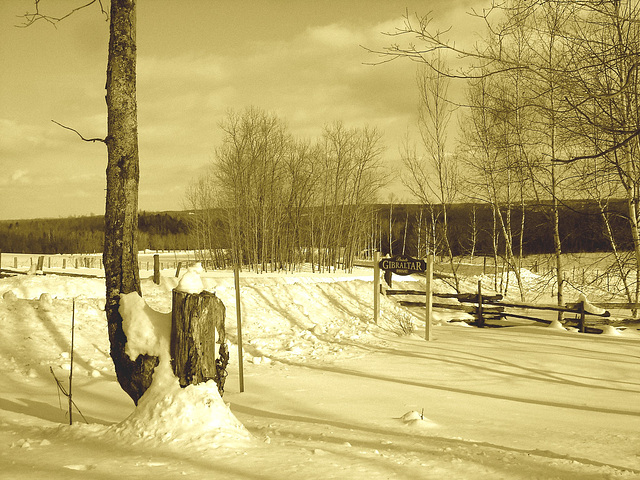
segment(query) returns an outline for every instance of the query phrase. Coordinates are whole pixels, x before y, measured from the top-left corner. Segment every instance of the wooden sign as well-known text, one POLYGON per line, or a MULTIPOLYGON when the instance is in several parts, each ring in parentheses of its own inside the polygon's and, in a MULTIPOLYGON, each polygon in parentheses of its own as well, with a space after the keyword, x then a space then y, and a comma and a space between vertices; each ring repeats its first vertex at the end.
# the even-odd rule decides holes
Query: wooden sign
POLYGON ((378 264, 380 269, 391 272, 398 275, 408 275, 414 273, 426 273, 427 269, 427 264, 424 260, 402 255, 382 259, 378 264))

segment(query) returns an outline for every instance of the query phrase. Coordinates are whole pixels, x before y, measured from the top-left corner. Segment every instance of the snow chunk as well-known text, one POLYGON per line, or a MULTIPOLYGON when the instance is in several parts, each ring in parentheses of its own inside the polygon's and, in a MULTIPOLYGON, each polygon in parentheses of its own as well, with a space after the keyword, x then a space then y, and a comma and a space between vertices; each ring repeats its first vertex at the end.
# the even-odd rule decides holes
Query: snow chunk
POLYGON ((77 464, 71 464, 69 465, 65 465, 62 467, 70 470, 81 471, 89 471, 95 469, 96 467, 95 465, 77 464))
POLYGON ((555 329, 559 330, 566 331, 566 329, 562 324, 562 323, 557 320, 559 319, 554 319, 548 326, 547 328, 555 329))
POLYGON ((604 325, 603 328, 602 334, 604 335, 613 336, 618 336, 622 335, 621 331, 619 330, 615 327, 611 325, 604 325))
POLYGON ((200 275, 203 271, 202 265, 198 263, 193 266, 189 267, 180 280, 175 290, 185 293, 194 294, 199 294, 205 289, 200 275))
POLYGON ((52 297, 50 293, 46 292, 44 292, 39 296, 39 301, 42 307, 46 310, 51 308, 53 303, 52 297))
POLYGON ((3 299, 6 301, 13 301, 17 300, 17 296, 16 295, 12 290, 7 290, 3 295, 3 299))
POLYGON ((410 411, 406 413, 405 413, 401 418, 403 422, 407 423, 414 420, 418 420, 423 418, 422 414, 416 411, 410 411))
POLYGON ((586 313, 597 315, 602 315, 607 311, 603 309, 598 307, 597 307, 589 302, 584 294, 580 294, 580 295, 577 302, 584 302, 584 308, 586 313))
POLYGON ((139 355, 146 354, 159 357, 165 350, 169 352, 169 347, 171 324, 171 314, 162 314, 151 309, 144 301, 136 291, 128 294, 121 294, 119 312, 123 319, 122 326, 127 339, 125 347, 125 352, 134 362, 139 355))

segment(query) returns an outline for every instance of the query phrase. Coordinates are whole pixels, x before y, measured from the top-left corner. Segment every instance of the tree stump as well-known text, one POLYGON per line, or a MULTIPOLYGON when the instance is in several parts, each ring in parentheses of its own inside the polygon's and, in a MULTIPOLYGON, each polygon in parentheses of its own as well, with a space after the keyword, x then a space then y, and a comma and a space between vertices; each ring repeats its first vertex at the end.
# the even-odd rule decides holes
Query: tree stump
POLYGON ((172 322, 170 348, 173 372, 179 378, 181 387, 208 381, 212 379, 216 382, 221 397, 223 393, 229 355, 225 340, 225 308, 223 303, 214 293, 205 291, 197 294, 183 292, 173 289, 172 322), (220 345, 216 352, 216 344, 220 345))

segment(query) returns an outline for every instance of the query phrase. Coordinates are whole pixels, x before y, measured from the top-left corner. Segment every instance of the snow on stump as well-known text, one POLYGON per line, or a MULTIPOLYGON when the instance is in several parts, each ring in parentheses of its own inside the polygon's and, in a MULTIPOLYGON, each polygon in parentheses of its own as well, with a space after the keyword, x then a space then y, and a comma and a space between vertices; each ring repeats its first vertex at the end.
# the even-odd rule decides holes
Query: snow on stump
POLYGON ((221 397, 223 393, 229 356, 225 338, 225 306, 215 293, 204 291, 197 293, 183 289, 179 286, 173 290, 172 321, 170 344, 170 352, 173 371, 178 378, 182 387, 198 384, 211 380, 215 380, 221 397), (215 351, 218 343, 220 344, 219 350, 215 351))

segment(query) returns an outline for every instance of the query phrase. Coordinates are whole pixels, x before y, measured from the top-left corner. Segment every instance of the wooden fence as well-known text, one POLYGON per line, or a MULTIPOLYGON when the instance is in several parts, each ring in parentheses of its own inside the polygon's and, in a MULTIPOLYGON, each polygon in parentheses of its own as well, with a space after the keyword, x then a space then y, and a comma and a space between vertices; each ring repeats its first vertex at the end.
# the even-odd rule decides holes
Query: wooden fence
MULTIPOLYGON (((479 327, 494 326, 508 326, 501 321, 510 317, 549 324, 553 321, 534 316, 515 313, 519 310, 534 310, 558 312, 575 316, 575 319, 565 319, 572 323, 576 322, 579 332, 596 333, 601 333, 603 329, 588 325, 590 319, 594 317, 606 318, 610 316, 610 312, 606 310, 602 313, 595 313, 588 310, 584 301, 568 303, 563 306, 553 305, 529 304, 522 302, 505 302, 502 295, 483 295, 480 282, 478 282, 478 291, 474 293, 464 293, 460 294, 432 292, 432 296, 438 298, 456 298, 460 304, 454 304, 432 301, 432 307, 463 311, 475 316, 474 324, 479 327)), ((425 291, 415 290, 401 290, 387 289, 382 292, 388 296, 400 295, 407 296, 419 295, 426 296, 425 291)), ((617 309, 640 308, 640 305, 616 303, 609 303, 605 304, 594 304, 600 308, 604 305, 617 309)), ((425 301, 400 300, 400 304, 406 306, 425 306, 425 301)))
MULTIPOLYGON (((3 256, 0 251, 0 278, 10 276, 26 274, 52 274, 66 276, 93 278, 104 277, 104 273, 96 273, 82 272, 82 269, 104 270, 102 257, 98 255, 91 256, 77 255, 70 256, 52 255, 14 256, 10 267, 2 268, 3 256), (76 269, 73 273, 67 269, 76 269)), ((159 254, 155 254, 148 260, 139 260, 139 270, 154 271, 154 282, 159 283, 160 271, 167 269, 176 270, 176 277, 182 267, 195 262, 188 262, 184 260, 162 260, 159 254)), ((205 269, 214 267, 210 261, 202 265, 205 269)), ((5 264, 7 255, 5 253, 4 258, 5 264)))

